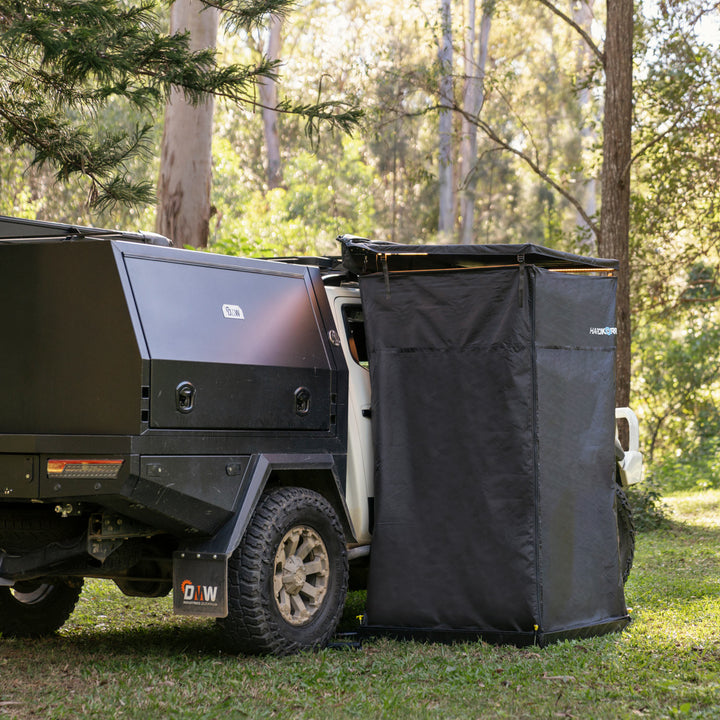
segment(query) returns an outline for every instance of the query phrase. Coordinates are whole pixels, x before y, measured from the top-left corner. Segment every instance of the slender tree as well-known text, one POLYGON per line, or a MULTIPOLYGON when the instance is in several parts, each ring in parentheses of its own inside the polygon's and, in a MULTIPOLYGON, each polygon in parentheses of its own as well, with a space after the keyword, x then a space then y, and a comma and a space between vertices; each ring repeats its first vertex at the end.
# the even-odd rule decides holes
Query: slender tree
MULTIPOLYGON (((583 117, 593 117, 595 105, 591 88, 587 77, 591 71, 593 60, 593 54, 591 49, 581 37, 576 44, 576 73, 580 83, 578 94, 579 109, 583 117)), ((598 184, 595 175, 584 170, 578 173, 576 180, 581 200, 587 217, 594 218, 597 212, 598 184)), ((594 0, 579 0, 572 4, 572 19, 589 34, 592 25, 594 0)), ((576 224, 584 231, 582 235, 583 245, 587 254, 597 253, 597 244, 591 228, 580 213, 576 213, 576 224)), ((581 146, 581 154, 588 147, 592 147, 597 141, 597 133, 593 123, 586 122, 580 130, 581 146)))
MULTIPOLYGON (((272 189, 280 186, 282 178, 278 122, 279 114, 276 108, 278 101, 278 86, 276 78, 265 78, 258 86, 262 110, 266 156, 266 177, 268 189, 272 189)), ((267 58, 272 62, 279 62, 282 39, 282 18, 274 14, 269 20, 266 53, 267 58)))
MULTIPOLYGON (((212 139, 214 98, 207 94, 200 102, 190 103, 180 88, 174 87, 171 92, 166 108, 161 154, 156 221, 156 231, 172 239, 179 246, 207 247, 211 211, 212 139)), ((173 35, 187 33, 192 51, 214 51, 216 45, 219 16, 217 8, 205 6, 198 0, 175 0, 171 8, 170 29, 173 35)))
POLYGON ((479 36, 476 27, 476 0, 469 0, 465 45, 465 84, 463 96, 464 113, 462 117, 461 161, 462 174, 460 206, 461 226, 460 241, 464 244, 474 243, 474 225, 477 179, 478 148, 477 143, 477 123, 468 118, 477 118, 481 111, 484 100, 484 83, 494 0, 483 0, 479 36), (474 57, 477 47, 477 59, 474 57))
POLYGON ((453 174, 452 148, 453 96, 453 56, 451 0, 441 0, 441 35, 438 54, 440 75, 439 86, 440 111, 438 132, 439 136, 438 178, 439 182, 439 219, 438 228, 441 239, 450 240, 454 229, 453 174))

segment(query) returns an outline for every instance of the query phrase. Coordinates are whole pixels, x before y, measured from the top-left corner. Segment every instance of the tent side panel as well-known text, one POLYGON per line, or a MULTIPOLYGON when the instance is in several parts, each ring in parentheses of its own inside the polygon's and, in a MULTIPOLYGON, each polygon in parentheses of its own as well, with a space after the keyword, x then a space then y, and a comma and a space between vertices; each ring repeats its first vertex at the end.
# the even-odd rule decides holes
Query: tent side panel
POLYGON ((533 269, 537 389, 540 561, 542 600, 541 632, 572 637, 607 626, 617 630, 626 623, 626 611, 619 562, 615 511, 614 438, 615 278, 566 275, 533 269))
POLYGON ((519 272, 515 268, 390 276, 389 293, 382 275, 361 278, 371 370, 373 427, 376 456, 376 514, 368 593, 368 623, 374 627, 525 633, 531 633, 538 617, 535 542, 532 356, 528 303, 520 304, 519 272))

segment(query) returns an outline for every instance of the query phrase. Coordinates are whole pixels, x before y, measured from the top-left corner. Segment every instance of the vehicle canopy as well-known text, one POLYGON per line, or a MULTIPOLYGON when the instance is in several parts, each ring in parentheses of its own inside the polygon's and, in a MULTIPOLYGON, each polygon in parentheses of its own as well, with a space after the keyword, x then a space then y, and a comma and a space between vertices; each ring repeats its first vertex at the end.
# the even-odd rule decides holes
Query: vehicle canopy
POLYGON ((343 237, 343 265, 360 276, 371 373, 373 432, 376 461, 375 523, 368 592, 367 620, 371 630, 434 638, 478 636, 490 641, 543 644, 556 639, 599 634, 624 627, 628 621, 619 564, 615 510, 614 391, 616 261, 572 255, 534 245, 449 246, 445 245, 403 246, 343 237))

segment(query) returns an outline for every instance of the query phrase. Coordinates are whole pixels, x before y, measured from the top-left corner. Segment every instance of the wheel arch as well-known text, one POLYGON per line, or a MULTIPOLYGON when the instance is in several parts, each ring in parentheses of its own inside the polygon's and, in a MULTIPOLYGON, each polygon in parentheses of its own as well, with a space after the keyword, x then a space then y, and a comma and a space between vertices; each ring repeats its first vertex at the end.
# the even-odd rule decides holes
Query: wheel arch
POLYGON ((308 469, 303 467, 290 469, 273 469, 266 484, 266 488, 277 487, 294 487, 303 488, 314 491, 321 495, 330 503, 337 514, 346 537, 349 542, 355 539, 355 533, 347 506, 343 495, 332 471, 328 469, 308 469))
POLYGON ((330 454, 306 455, 275 455, 263 454, 254 457, 248 470, 249 478, 241 500, 232 518, 210 540, 192 544, 191 550, 231 555, 240 544, 262 495, 266 489, 274 487, 298 487, 316 491, 328 501, 336 512, 348 542, 355 541, 355 532, 345 500, 341 479, 344 466, 340 467, 336 457, 330 454))

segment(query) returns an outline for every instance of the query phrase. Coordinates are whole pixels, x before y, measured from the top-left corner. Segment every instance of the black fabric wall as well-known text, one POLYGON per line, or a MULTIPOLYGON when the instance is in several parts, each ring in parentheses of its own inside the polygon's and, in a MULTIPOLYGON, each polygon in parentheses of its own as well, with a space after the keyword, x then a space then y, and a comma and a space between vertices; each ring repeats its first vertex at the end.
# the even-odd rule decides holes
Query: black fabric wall
POLYGON ((525 266, 487 269, 363 276, 360 280, 370 360, 376 469, 376 516, 369 577, 367 616, 369 627, 448 638, 469 634, 500 642, 541 643, 544 634, 583 634, 586 627, 615 629, 626 622, 617 553, 617 538, 613 506, 614 336, 604 328, 614 325, 614 279, 559 274, 525 266))
POLYGON ((542 632, 551 633, 578 625, 591 626, 626 614, 619 563, 615 514, 614 439, 615 278, 555 274, 535 267, 531 272, 536 368, 537 401, 539 552, 540 588, 543 601, 542 632))

